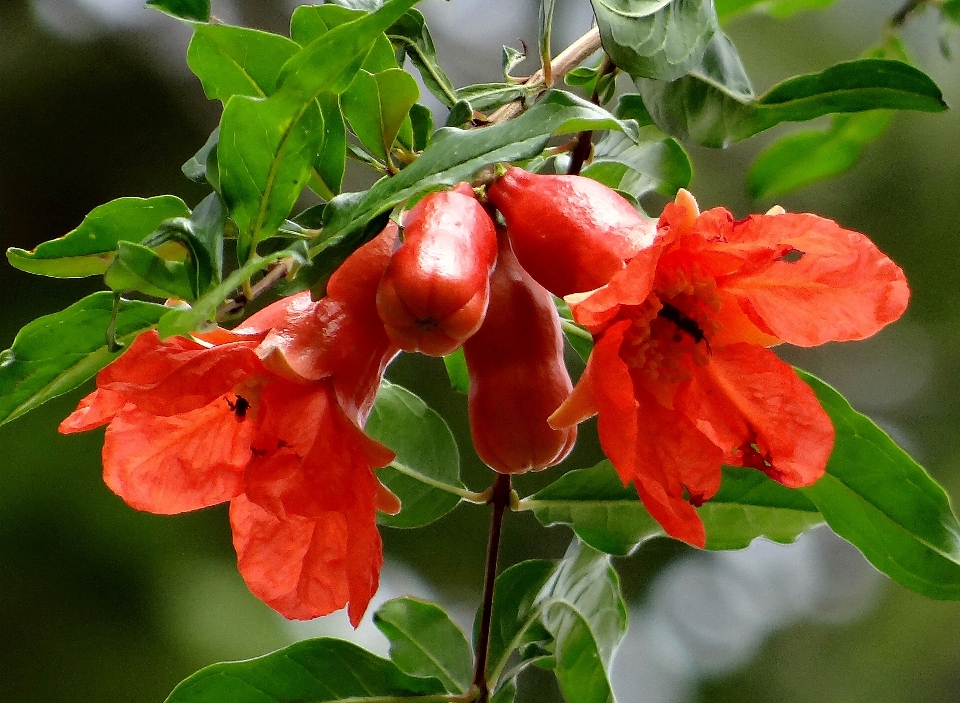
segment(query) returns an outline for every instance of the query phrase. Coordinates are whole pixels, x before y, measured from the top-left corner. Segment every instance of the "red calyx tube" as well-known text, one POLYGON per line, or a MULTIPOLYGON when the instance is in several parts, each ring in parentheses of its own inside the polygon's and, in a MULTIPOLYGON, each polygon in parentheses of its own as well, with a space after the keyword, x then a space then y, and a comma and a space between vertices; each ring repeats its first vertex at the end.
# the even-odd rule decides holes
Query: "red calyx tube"
POLYGON ((394 253, 384 273, 377 291, 377 310, 392 342, 405 351, 441 356, 456 350, 482 323, 489 299, 489 277, 496 260, 496 232, 491 218, 476 199, 469 185, 464 182, 452 190, 428 194, 404 217, 403 242, 394 253))
POLYGON ((483 326, 463 344, 470 382, 468 406, 472 438, 479 457, 497 472, 510 474, 541 470, 559 462, 569 454, 576 441, 576 426, 555 430, 548 425, 547 419, 570 394, 572 386, 563 358, 563 342, 558 315, 550 294, 530 277, 520 265, 505 234, 500 233, 498 264, 491 278, 490 303, 483 326))
POLYGON ((517 257, 524 269, 539 283, 556 296, 591 291, 608 283, 611 277, 625 266, 624 262, 652 244, 656 236, 656 222, 646 220, 621 196, 611 189, 587 177, 532 174, 513 166, 487 188, 487 197, 503 215, 517 257))

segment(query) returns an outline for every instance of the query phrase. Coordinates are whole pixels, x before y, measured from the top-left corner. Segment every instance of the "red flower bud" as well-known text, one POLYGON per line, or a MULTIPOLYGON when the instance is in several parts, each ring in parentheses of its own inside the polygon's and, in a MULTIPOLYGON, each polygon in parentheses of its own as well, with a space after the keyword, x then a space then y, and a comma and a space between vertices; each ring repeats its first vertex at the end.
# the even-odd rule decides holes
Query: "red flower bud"
POLYGON ((468 409, 473 441, 479 457, 497 472, 510 474, 541 470, 560 462, 573 448, 577 436, 573 426, 556 431, 547 424, 547 418, 570 394, 572 386, 563 358, 563 342, 558 315, 550 294, 533 280, 521 267, 506 237, 501 234, 498 264, 491 278, 490 304, 483 326, 463 344, 470 381, 468 409))
POLYGON ((560 297, 593 290, 604 285, 625 266, 625 261, 652 244, 656 235, 656 223, 644 219, 626 200, 611 189, 591 179, 578 176, 536 175, 511 166, 505 175, 489 186, 487 196, 504 217, 516 256, 528 273, 550 292, 560 297))
POLYGON ((377 308, 391 341, 407 352, 417 351, 434 356, 441 356, 456 350, 482 323, 489 299, 489 276, 496 259, 496 232, 491 218, 476 199, 469 185, 464 183, 449 191, 432 193, 423 198, 406 216, 402 244, 394 253, 383 275, 377 293, 377 308))

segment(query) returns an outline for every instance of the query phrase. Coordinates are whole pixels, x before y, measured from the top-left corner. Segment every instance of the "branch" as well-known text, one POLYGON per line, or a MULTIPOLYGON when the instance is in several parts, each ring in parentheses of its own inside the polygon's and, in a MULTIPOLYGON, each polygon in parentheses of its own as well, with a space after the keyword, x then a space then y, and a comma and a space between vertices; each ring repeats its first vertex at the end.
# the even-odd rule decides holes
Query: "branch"
POLYGON ((249 292, 243 293, 232 299, 228 299, 218 308, 216 318, 219 321, 239 313, 250 302, 269 290, 292 271, 296 261, 292 257, 283 259, 273 266, 260 281, 250 287, 249 292))

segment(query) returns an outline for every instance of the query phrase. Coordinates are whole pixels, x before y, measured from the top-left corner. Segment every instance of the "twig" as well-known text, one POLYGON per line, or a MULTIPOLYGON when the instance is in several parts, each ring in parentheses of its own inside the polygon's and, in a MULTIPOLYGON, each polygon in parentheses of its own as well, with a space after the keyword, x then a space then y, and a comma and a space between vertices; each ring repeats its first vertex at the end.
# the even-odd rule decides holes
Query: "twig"
POLYGON ((250 287, 249 292, 241 294, 235 298, 226 300, 218 309, 216 318, 219 321, 238 313, 250 302, 266 292, 282 279, 289 274, 295 263, 294 258, 286 258, 281 260, 268 271, 260 281, 250 287))
POLYGON ((889 24, 893 27, 899 27, 903 25, 911 14, 927 3, 927 0, 908 0, 890 17, 889 24))

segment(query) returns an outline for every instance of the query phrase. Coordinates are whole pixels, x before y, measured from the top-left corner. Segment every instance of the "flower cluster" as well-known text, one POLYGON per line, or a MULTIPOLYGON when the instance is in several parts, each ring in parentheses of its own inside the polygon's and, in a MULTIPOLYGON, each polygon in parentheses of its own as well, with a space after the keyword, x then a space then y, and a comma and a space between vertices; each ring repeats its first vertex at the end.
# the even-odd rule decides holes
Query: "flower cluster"
POLYGON ((251 591, 288 618, 312 618, 345 607, 356 626, 377 587, 382 556, 374 511, 398 512, 399 500, 376 479, 375 469, 390 464, 394 454, 362 432, 386 366, 400 350, 441 356, 463 347, 470 382, 469 419, 477 454, 501 474, 552 467, 571 452, 578 422, 597 414, 602 447, 626 484, 632 481, 646 507, 672 536, 703 547, 704 529, 694 508, 717 492, 722 464, 757 468, 788 487, 809 485, 822 474, 833 443, 833 426, 808 387, 766 347, 782 342, 806 345, 868 336, 903 313, 909 295, 902 272, 864 237, 816 216, 774 212, 737 222, 722 208, 702 213, 684 190, 654 224, 613 191, 587 178, 533 175, 513 167, 488 187, 485 205, 467 184, 425 196, 404 217, 354 253, 329 280, 326 297, 315 302, 305 293, 273 303, 237 328, 163 340, 154 332, 141 335, 122 356, 98 375, 96 388, 60 426, 66 434, 108 424, 103 452, 105 482, 132 507, 157 513, 176 513, 228 501, 239 568, 251 591), (551 294, 567 299, 576 321, 592 332, 596 346, 575 389, 564 364, 560 318, 551 294), (498 225, 494 206, 507 224, 498 225))

